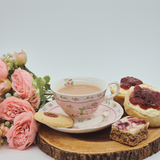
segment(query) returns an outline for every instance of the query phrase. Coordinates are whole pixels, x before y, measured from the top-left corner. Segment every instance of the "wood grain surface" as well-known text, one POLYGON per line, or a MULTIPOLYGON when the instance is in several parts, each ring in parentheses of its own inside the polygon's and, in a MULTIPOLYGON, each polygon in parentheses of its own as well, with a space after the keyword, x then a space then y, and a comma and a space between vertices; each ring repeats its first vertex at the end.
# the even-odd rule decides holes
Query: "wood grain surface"
POLYGON ((96 132, 81 134, 77 134, 65 133, 54 130, 40 123, 39 128, 37 135, 37 143, 39 147, 43 152, 56 159, 57 160, 125 160, 140 160, 150 156, 160 150, 160 128, 149 128, 148 138, 139 143, 137 146, 133 147, 128 146, 123 144, 121 144, 110 139, 109 136, 111 128, 109 127, 105 129, 96 132))

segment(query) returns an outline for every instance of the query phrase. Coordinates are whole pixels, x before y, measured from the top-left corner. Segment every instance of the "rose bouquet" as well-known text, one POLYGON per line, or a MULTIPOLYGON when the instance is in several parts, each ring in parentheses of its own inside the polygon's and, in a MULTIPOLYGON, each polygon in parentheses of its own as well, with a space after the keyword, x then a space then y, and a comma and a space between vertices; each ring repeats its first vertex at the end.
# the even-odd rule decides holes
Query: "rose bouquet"
POLYGON ((9 54, 3 55, 0 59, 0 146, 3 142, 5 138, 10 147, 16 149, 23 150, 29 147, 35 140, 37 129, 37 124, 33 117, 35 112, 37 112, 41 106, 42 106, 47 102, 52 99, 54 99, 53 94, 50 88, 50 77, 46 76, 42 78, 37 76, 29 70, 26 66, 27 58, 26 54, 23 50, 19 53, 15 52, 13 54, 9 54))

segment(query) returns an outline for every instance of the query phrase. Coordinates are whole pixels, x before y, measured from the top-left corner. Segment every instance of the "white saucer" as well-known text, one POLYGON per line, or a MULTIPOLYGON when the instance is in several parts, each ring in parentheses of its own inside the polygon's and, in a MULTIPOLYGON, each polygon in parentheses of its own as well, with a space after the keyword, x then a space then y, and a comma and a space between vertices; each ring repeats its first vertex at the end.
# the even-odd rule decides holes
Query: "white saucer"
MULTIPOLYGON (((123 107, 122 109, 121 105, 114 101, 112 101, 112 105, 110 101, 105 101, 107 102, 102 103, 94 114, 89 119, 81 121, 82 120, 74 120, 74 124, 82 123, 86 123, 85 122, 93 119, 102 115, 104 114, 102 113, 106 111, 109 112, 107 116, 99 123, 91 127, 87 128, 77 128, 73 126, 72 128, 58 128, 50 126, 49 127, 56 130, 63 132, 70 133, 85 133, 97 131, 105 128, 110 126, 113 123, 119 120, 122 116, 124 112, 123 107)), ((58 113, 65 115, 66 115, 64 111, 61 108, 56 102, 55 100, 50 102, 49 102, 44 105, 39 111, 55 112, 58 113)))

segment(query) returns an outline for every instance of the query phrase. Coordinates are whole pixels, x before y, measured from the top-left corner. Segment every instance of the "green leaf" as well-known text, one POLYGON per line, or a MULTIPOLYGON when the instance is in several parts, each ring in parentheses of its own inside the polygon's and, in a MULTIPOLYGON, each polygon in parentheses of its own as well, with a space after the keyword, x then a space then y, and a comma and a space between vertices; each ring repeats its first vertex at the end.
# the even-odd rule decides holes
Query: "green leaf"
POLYGON ((35 81, 36 81, 38 85, 39 85, 42 78, 40 77, 36 77, 35 81))
POLYGON ((47 84, 50 82, 50 76, 47 75, 42 78, 45 79, 45 80, 47 84))
POLYGON ((50 87, 50 84, 45 84, 46 89, 48 90, 52 89, 50 87))

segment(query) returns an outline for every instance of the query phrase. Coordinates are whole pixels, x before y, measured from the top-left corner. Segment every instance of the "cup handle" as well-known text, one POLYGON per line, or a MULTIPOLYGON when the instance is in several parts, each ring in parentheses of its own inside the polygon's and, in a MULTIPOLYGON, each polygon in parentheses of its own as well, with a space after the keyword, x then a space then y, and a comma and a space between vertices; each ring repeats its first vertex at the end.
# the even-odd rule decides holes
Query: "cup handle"
POLYGON ((112 85, 116 85, 117 87, 116 92, 112 94, 108 95, 105 96, 104 101, 109 100, 110 100, 114 97, 119 93, 120 87, 119 83, 115 81, 116 82, 113 82, 109 83, 107 89, 106 90, 108 90, 108 88, 112 85))

